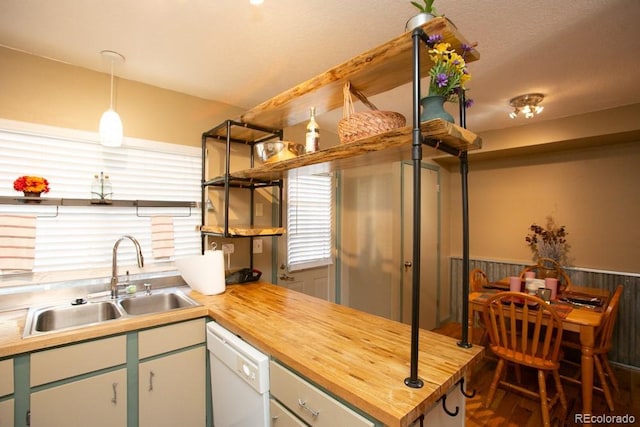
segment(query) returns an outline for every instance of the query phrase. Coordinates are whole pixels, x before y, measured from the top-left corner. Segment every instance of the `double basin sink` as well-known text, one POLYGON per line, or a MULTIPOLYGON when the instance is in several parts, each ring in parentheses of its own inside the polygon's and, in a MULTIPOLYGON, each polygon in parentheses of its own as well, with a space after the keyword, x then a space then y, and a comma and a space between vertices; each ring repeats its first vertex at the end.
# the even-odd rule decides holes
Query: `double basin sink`
POLYGON ((25 326, 24 338, 37 335, 99 324, 104 322, 130 318, 135 316, 159 313, 191 307, 199 306, 200 304, 188 297, 178 289, 173 288, 156 291, 148 296, 142 293, 124 297, 114 300, 109 299, 92 302, 81 300, 69 303, 29 309, 25 326))

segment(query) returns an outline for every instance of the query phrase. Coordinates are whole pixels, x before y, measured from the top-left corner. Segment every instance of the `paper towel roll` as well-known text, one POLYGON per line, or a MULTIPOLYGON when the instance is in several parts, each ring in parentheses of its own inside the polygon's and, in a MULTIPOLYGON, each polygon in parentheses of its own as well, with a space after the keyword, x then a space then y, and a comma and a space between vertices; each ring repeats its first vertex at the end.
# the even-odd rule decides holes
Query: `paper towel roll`
POLYGON ((225 280, 224 259, 222 250, 205 251, 205 255, 199 255, 176 259, 175 264, 183 278, 192 289, 206 295, 213 295, 221 293, 225 291, 225 280))

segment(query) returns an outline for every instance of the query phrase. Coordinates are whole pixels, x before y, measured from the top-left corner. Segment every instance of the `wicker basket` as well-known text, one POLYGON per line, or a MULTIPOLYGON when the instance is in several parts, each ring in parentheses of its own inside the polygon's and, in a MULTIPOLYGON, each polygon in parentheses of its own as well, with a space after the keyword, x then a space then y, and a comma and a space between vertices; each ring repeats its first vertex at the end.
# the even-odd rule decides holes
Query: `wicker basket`
POLYGON ((351 86, 350 81, 344 84, 343 92, 344 100, 343 117, 338 124, 338 133, 341 143, 348 143, 375 135, 387 132, 391 130, 405 126, 406 120, 404 116, 396 112, 378 110, 364 95, 351 86), (353 105, 352 93, 373 111, 360 112, 356 113, 353 105))

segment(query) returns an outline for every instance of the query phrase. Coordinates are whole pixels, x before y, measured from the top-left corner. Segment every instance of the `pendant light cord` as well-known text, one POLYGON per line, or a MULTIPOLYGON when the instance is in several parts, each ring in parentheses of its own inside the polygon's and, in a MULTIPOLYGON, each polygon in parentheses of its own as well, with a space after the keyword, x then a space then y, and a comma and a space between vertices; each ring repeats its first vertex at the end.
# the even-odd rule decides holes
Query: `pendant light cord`
POLYGON ((110 91, 110 109, 113 110, 113 96, 114 76, 114 61, 112 58, 111 63, 111 72, 110 91))

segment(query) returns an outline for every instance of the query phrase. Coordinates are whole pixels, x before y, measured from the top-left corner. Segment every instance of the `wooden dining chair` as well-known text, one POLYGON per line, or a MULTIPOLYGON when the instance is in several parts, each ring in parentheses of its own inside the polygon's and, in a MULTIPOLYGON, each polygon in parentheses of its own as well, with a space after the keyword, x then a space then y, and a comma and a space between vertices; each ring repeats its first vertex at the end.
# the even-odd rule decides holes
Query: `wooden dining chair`
POLYGON ((490 343, 489 347, 498 358, 498 364, 485 403, 488 408, 492 403, 498 384, 528 396, 539 398, 544 426, 550 426, 550 409, 559 400, 566 414, 567 403, 560 379, 559 371, 560 347, 563 332, 562 321, 554 308, 536 296, 515 292, 500 292, 488 298, 483 314, 484 320, 488 327, 490 343), (502 380, 503 370, 508 363, 537 369, 538 389, 537 393, 507 380, 506 376, 502 380), (556 394, 550 398, 547 393, 546 378, 548 373, 552 374, 556 388, 556 394))
POLYGON ((551 270, 553 274, 558 280, 558 295, 562 292, 567 291, 573 286, 569 276, 559 263, 552 259, 548 258, 539 258, 536 264, 524 267, 519 274, 521 280, 524 280, 526 271, 535 271, 537 277, 542 278, 544 272, 551 270))
MULTIPOLYGON (((484 286, 488 286, 489 282, 487 275, 482 269, 476 268, 471 271, 469 277, 469 286, 471 292, 482 292, 484 286)), ((472 338, 471 336, 472 343, 476 344, 485 345, 488 336, 486 327, 482 316, 480 315, 477 320, 473 318, 472 338)), ((469 316, 473 315, 470 311, 469 316)))
POLYGON ((471 292, 481 292, 484 286, 487 286, 489 283, 486 273, 481 269, 477 268, 470 271, 469 283, 471 292))
MULTIPOLYGON (((611 349, 613 333, 617 318, 617 314, 622 294, 624 289, 623 285, 618 285, 607 306, 604 312, 603 319, 595 334, 595 343, 593 353, 594 363, 600 385, 593 388, 604 393, 605 399, 611 412, 615 411, 613 397, 608 383, 609 381, 617 393, 619 390, 619 386, 608 360, 608 354, 611 349)), ((565 338, 562 344, 563 347, 579 351, 582 349, 580 343, 578 333, 569 333, 565 338)), ((575 378, 563 375, 560 378, 574 383, 581 384, 581 377, 575 378)), ((580 365, 567 359, 561 361, 568 364, 580 365)))

